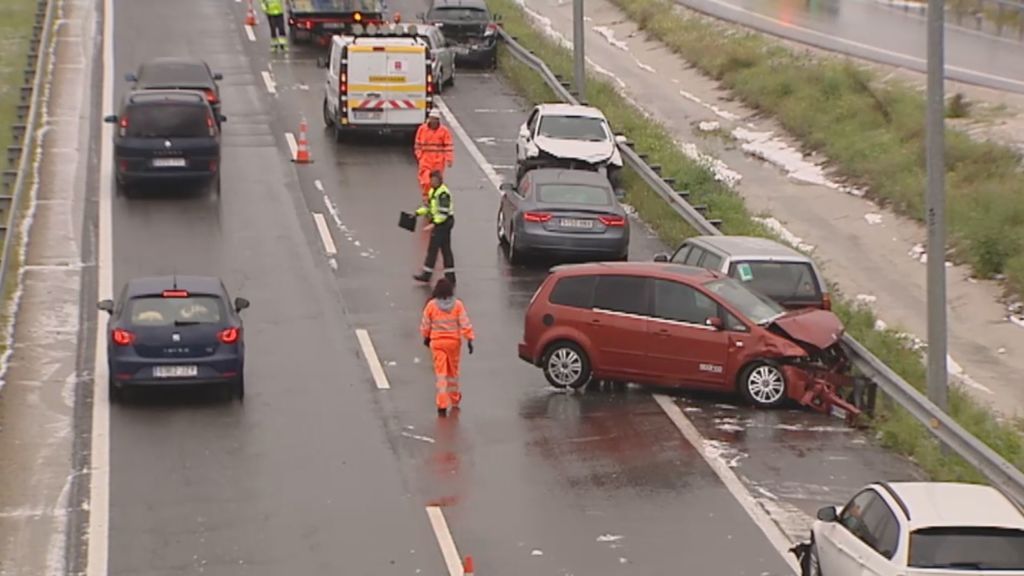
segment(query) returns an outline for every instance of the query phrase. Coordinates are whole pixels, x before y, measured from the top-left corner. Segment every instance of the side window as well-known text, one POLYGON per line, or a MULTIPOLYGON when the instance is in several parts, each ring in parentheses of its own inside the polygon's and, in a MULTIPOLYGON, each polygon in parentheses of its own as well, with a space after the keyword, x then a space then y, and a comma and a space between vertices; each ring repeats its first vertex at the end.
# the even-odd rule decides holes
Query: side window
POLYGON ((681 264, 685 263, 685 261, 691 249, 690 245, 684 243, 676 252, 671 258, 671 262, 681 264))
POLYGON ((747 332, 749 331, 746 325, 741 322, 737 317, 722 308, 721 309, 721 317, 723 321, 724 328, 729 331, 738 332, 747 332))
POLYGON ((700 266, 706 269, 719 271, 721 268, 723 258, 713 253, 707 252, 700 264, 700 266))
POLYGON ((717 304, 705 295, 694 288, 678 282, 656 279, 654 283, 654 315, 660 319, 704 325, 707 318, 717 314, 717 304))
POLYGON ((888 559, 893 558, 899 539, 899 524, 895 515, 883 499, 876 497, 868 506, 863 516, 863 533, 858 537, 877 552, 888 559))
POLYGON ((594 289, 596 284, 597 276, 574 276, 560 279, 550 293, 549 303, 577 308, 590 309, 593 304, 594 289))
POLYGON ((854 497, 843 509, 839 515, 839 523, 852 533, 857 534, 862 528, 862 518, 868 504, 877 497, 873 490, 868 489, 863 491, 854 497))
POLYGON ((534 109, 527 121, 527 127, 531 136, 533 135, 537 126, 537 122, 539 117, 539 109, 534 109))
POLYGON ((697 266, 700 259, 705 253, 705 251, 697 247, 693 247, 690 251, 683 263, 690 266, 697 266))
POLYGON ((603 275, 598 277, 597 283, 594 293, 593 308, 618 312, 640 315, 649 315, 650 312, 648 282, 647 278, 636 276, 603 275))

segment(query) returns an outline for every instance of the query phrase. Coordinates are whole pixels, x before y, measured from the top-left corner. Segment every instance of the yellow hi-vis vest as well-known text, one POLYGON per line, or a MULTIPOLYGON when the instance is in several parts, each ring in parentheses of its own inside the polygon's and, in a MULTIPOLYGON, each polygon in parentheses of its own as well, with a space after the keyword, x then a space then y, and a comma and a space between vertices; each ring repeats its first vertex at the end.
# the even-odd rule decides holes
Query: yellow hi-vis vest
POLYGON ((446 185, 443 184, 438 187, 431 189, 428 194, 427 203, 416 210, 417 216, 429 216, 435 225, 444 223, 449 217, 454 215, 454 211, 452 197, 446 185))

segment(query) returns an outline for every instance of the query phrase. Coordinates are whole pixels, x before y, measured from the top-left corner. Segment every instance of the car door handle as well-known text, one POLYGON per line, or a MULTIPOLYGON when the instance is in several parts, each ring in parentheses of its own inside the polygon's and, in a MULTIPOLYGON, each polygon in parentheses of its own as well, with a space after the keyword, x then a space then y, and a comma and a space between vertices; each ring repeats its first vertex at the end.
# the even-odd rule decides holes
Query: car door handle
POLYGON ((591 320, 592 325, 593 324, 601 324, 601 320, 595 318, 591 320))

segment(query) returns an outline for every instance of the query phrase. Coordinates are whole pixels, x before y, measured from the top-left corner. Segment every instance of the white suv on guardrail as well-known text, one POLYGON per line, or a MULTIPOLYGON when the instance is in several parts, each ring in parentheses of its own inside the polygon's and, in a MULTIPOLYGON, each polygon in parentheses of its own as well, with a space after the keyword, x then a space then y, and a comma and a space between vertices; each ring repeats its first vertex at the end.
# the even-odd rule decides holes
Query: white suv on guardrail
POLYGON ((1024 576, 1024 511, 1016 504, 992 487, 972 484, 927 482, 879 482, 865 487, 843 507, 831 506, 820 509, 812 529, 811 541, 793 549, 801 560, 803 576, 944 576, 977 575, 1024 576))

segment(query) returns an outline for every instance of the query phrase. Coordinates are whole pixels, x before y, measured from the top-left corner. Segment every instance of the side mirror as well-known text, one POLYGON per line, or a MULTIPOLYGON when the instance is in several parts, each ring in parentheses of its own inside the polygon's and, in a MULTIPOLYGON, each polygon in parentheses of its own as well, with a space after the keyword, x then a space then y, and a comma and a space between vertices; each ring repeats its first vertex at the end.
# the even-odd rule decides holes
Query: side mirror
POLYGON ((724 325, 722 319, 718 317, 710 317, 706 319, 705 324, 717 330, 722 330, 724 325))
POLYGON ((316 60, 316 66, 319 68, 326 69, 328 66, 328 58, 324 56, 319 56, 316 60))
POLYGON ((138 80, 136 75, 133 73, 129 73, 125 74, 125 80, 129 82, 135 82, 138 80))
POLYGON ((239 312, 248 308, 251 306, 251 302, 244 298, 238 297, 234 299, 234 304, 236 312, 239 312))
POLYGON ((670 256, 666 253, 659 253, 654 256, 654 262, 666 263, 670 261, 670 256))
POLYGON ((837 521, 838 517, 837 508, 834 506, 826 506, 818 510, 816 515, 817 519, 823 522, 833 522, 837 521))
POLYGON ((507 193, 515 191, 515 185, 511 183, 507 182, 503 182, 499 187, 500 191, 507 193))
POLYGON ((224 115, 220 115, 219 118, 220 122, 223 123, 227 122, 228 118, 224 115))
POLYGON ((221 73, 214 73, 213 75, 213 79, 216 81, 218 81, 223 80, 223 74, 221 73))
POLYGON ((116 115, 108 115, 103 118, 104 123, 117 123, 118 121, 118 116, 116 115))
POLYGON ((114 309, 114 304, 113 300, 107 299, 98 302, 97 307, 99 310, 107 312, 108 314, 112 314, 114 309))

